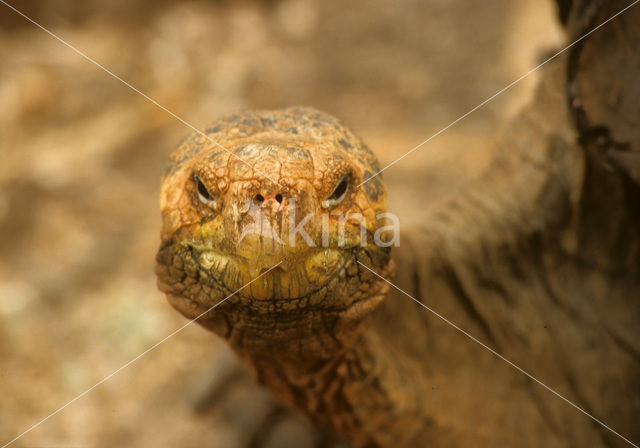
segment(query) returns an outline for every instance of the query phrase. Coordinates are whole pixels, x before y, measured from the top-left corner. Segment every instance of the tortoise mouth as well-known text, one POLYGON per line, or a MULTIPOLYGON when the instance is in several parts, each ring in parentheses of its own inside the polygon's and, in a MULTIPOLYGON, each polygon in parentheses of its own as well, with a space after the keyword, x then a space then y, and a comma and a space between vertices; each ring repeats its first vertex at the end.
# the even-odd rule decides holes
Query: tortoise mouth
POLYGON ((322 339, 321 347, 328 347, 336 343, 335 334, 345 328, 353 328, 383 300, 387 284, 360 266, 357 261, 379 268, 382 275, 387 276, 394 270, 389 249, 371 246, 333 249, 314 249, 302 256, 289 259, 285 266, 279 265, 258 278, 251 277, 245 259, 208 248, 201 248, 185 243, 171 243, 161 247, 158 253, 156 269, 159 288, 166 293, 171 304, 188 318, 199 318, 199 323, 231 341, 234 346, 258 353, 265 350, 287 350, 292 340, 307 344, 318 338, 322 339))
POLYGON ((272 260, 268 259, 248 259, 234 255, 225 254, 210 248, 204 248, 189 244, 189 251, 199 267, 200 280, 225 290, 234 295, 228 299, 233 303, 240 299, 247 299, 253 301, 267 301, 274 302, 308 299, 325 289, 337 282, 348 266, 356 262, 353 248, 311 248, 303 253, 272 260))
MULTIPOLYGON (((163 245, 158 252, 156 270, 159 288, 166 293, 171 303, 188 317, 194 318, 209 308, 216 307, 203 320, 219 320, 233 326, 263 328, 295 328, 307 326, 318 319, 347 318, 360 315, 363 311, 376 304, 369 299, 379 295, 379 279, 360 267, 358 260, 387 272, 390 262, 389 249, 370 246, 346 248, 320 249, 306 251, 305 255, 288 259, 286 264, 277 266, 257 278, 251 275, 245 259, 207 247, 203 248, 186 242, 163 245)), ((223 334, 227 330, 215 330, 223 334)))

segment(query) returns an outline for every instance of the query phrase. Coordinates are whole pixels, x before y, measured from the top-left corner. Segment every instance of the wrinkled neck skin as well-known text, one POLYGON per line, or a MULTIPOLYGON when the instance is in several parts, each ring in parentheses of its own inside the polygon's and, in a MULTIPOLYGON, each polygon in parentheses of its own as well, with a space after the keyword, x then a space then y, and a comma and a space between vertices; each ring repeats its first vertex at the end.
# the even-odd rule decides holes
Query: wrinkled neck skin
MULTIPOLYGON (((398 441, 397 434, 404 434, 409 441, 426 423, 417 418, 421 404, 419 399, 424 382, 417 366, 408 365, 409 361, 397 356, 398 347, 393 347, 386 336, 376 331, 375 320, 384 307, 389 285, 380 278, 362 284, 355 301, 348 309, 334 312, 299 308, 295 312, 248 310, 245 302, 239 307, 231 298, 197 321, 201 324, 226 339, 235 352, 250 366, 259 382, 271 390, 278 399, 286 405, 302 412, 320 426, 347 437, 354 446, 387 446, 398 441), (393 433, 396 440, 387 440, 393 433)), ((387 253, 385 265, 377 271, 386 278, 392 279, 394 266, 387 253)), ((365 274, 367 270, 354 261, 357 271, 350 269, 351 263, 345 270, 353 273, 352 277, 365 274)), ((336 301, 344 301, 345 297, 335 297, 336 301)))

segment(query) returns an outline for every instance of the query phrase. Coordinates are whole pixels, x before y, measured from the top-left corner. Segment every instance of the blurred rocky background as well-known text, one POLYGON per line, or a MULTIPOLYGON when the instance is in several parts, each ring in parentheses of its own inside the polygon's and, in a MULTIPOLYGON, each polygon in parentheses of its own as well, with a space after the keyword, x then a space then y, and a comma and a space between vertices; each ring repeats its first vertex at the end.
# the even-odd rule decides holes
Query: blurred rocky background
MULTIPOLYGON (((154 255, 159 239, 158 189, 160 176, 169 153, 191 129, 0 3, 0 445, 7 442, 184 324, 185 320, 174 311, 155 288, 154 255)), ((384 164, 403 154, 529 70, 563 42, 552 3, 535 0, 470 2, 465 0, 355 0, 183 1, 111 0, 8 0, 12 5, 197 128, 235 109, 311 105, 340 117, 363 136, 384 164)), ((258 389, 238 389, 213 406, 198 406, 221 356, 228 356, 215 336, 191 325, 14 443, 21 447, 178 446, 236 447, 245 445, 255 416, 264 411, 266 397, 258 389)), ((535 75, 521 82, 384 173, 390 187, 390 205, 405 223, 419 218, 419 212, 452 193, 482 168, 490 155, 486 149, 500 128, 500 124, 526 102, 535 83, 535 75)), ((292 425, 286 437, 300 447, 307 443, 292 425)))

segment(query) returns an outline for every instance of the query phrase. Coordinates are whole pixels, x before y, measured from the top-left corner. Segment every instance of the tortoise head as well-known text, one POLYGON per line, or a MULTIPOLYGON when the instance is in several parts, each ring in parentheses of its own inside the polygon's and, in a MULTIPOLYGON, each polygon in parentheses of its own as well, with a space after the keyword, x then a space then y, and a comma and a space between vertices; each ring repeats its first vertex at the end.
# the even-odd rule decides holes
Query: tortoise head
POLYGON ((292 108, 276 111, 243 112, 216 121, 201 134, 192 135, 173 154, 161 185, 162 241, 157 257, 158 283, 174 307, 192 319, 220 302, 225 301, 198 319, 201 323, 246 348, 279 350, 294 337, 302 338, 309 332, 329 328, 352 328, 380 301, 384 288, 379 279, 360 266, 358 260, 385 273, 389 263, 388 228, 380 216, 386 209, 386 189, 380 175, 360 187, 360 183, 379 170, 376 158, 358 137, 332 117, 309 108, 292 108))

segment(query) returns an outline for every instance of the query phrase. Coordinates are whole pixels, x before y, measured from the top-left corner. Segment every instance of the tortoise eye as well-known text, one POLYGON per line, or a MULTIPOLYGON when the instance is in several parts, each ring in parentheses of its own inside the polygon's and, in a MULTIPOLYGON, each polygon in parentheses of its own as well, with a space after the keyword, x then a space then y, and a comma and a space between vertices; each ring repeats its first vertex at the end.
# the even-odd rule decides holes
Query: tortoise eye
POLYGON ((334 188, 332 192, 324 202, 323 200, 323 207, 328 208, 338 204, 345 198, 349 185, 349 180, 350 176, 348 174, 341 177, 334 188))
POLYGON ((194 183, 195 181, 199 200, 203 203, 213 208, 217 207, 217 201, 209 191, 203 182, 197 174, 194 174, 194 183))

